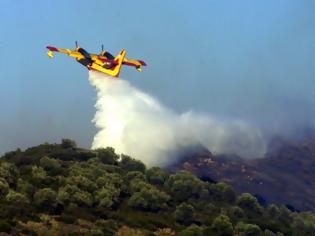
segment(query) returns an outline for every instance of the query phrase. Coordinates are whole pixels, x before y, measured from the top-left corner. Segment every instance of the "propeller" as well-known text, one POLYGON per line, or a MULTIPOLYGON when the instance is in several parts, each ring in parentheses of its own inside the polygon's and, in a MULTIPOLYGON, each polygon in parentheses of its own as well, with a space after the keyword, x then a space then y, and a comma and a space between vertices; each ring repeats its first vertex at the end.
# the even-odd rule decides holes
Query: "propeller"
POLYGON ((104 45, 102 43, 101 48, 103 52, 104 49, 104 45))
POLYGON ((78 48, 78 43, 79 42, 75 41, 76 48, 78 48))

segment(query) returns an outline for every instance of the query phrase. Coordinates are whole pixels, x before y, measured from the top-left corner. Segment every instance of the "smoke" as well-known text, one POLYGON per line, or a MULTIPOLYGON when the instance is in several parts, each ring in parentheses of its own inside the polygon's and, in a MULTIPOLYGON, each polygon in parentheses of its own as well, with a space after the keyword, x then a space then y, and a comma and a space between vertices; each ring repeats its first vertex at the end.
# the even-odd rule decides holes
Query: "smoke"
POLYGON ((126 154, 141 160, 149 166, 155 165, 164 166, 174 162, 182 151, 197 145, 201 145, 218 154, 236 154, 245 158, 262 157, 266 150, 266 145, 260 131, 249 124, 238 120, 221 120, 209 115, 199 114, 191 111, 181 114, 177 114, 161 104, 158 100, 130 85, 129 81, 118 79, 119 80, 94 72, 90 72, 89 77, 90 83, 95 87, 97 94, 96 109, 96 113, 93 121, 99 130, 93 139, 92 149, 110 146, 115 148, 116 152, 126 154))

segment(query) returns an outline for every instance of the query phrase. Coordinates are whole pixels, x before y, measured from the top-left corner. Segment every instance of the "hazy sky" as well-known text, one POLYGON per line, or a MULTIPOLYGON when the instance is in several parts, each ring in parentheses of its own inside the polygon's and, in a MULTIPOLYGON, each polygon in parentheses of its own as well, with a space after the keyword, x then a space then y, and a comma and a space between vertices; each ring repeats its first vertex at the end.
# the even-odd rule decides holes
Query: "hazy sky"
POLYGON ((140 1, 96 0, 90 1, 76 0, 26 1, 0 0, 0 74, 0 153, 20 147, 26 147, 47 141, 58 142, 63 137, 75 138, 80 145, 89 147, 96 131, 91 122, 95 112, 95 92, 88 82, 88 72, 84 67, 64 55, 56 55, 53 59, 47 58, 45 46, 50 45, 65 48, 73 48, 76 39, 83 48, 91 52, 101 51, 101 43, 109 51, 115 54, 122 48, 127 49, 127 57, 143 59, 149 65, 142 74, 131 68, 124 68, 120 77, 130 80, 133 85, 159 99, 163 104, 177 112, 192 110, 204 113, 210 113, 225 119, 245 119, 258 126, 282 132, 290 128, 314 124, 315 106, 315 61, 315 1, 277 0, 201 1, 140 1))

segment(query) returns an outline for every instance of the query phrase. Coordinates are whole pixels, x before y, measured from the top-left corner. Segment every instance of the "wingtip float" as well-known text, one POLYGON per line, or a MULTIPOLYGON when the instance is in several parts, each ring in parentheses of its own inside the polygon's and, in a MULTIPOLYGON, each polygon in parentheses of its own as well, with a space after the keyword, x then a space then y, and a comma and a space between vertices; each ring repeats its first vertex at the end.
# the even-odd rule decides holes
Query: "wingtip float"
POLYGON ((82 48, 78 46, 76 41, 76 46, 75 50, 57 48, 52 46, 47 46, 47 54, 50 58, 54 57, 54 52, 62 53, 74 58, 81 64, 89 70, 95 70, 106 74, 114 77, 118 77, 121 69, 122 65, 131 66, 135 67, 137 71, 142 72, 142 66, 146 66, 146 63, 141 60, 129 59, 125 58, 126 52, 123 48, 115 57, 110 53, 104 50, 102 44, 102 51, 98 54, 91 54, 82 48))

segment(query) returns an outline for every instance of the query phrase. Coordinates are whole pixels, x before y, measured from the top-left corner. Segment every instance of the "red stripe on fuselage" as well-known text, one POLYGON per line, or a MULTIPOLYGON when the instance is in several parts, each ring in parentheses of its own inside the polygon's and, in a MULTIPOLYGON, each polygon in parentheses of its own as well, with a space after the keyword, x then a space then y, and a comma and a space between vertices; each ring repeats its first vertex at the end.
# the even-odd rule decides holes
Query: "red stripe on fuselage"
MULTIPOLYGON (((137 64, 130 62, 123 62, 124 65, 131 66, 139 66, 137 64)), ((142 66, 146 66, 146 63, 144 61, 138 60, 137 60, 142 66)))
POLYGON ((123 62, 124 65, 131 66, 136 66, 136 64, 128 62, 123 62))
POLYGON ((57 51, 59 50, 55 47, 49 46, 45 47, 51 51, 57 51))
POLYGON ((140 60, 138 60, 142 66, 147 66, 147 65, 144 61, 140 60))
POLYGON ((110 62, 114 64, 115 65, 119 64, 114 60, 111 60, 103 57, 99 57, 97 58, 103 62, 110 62))

